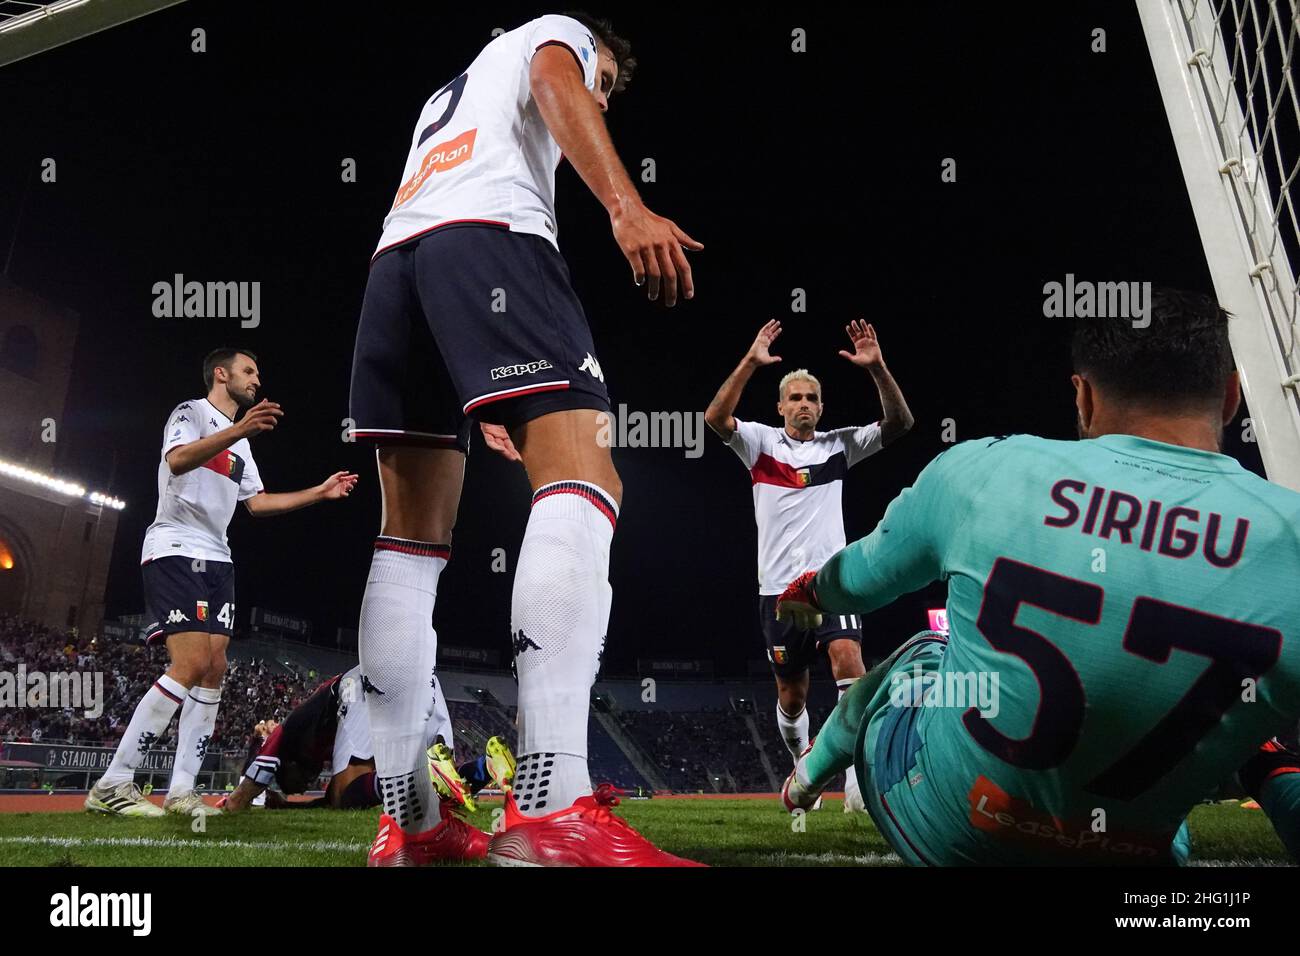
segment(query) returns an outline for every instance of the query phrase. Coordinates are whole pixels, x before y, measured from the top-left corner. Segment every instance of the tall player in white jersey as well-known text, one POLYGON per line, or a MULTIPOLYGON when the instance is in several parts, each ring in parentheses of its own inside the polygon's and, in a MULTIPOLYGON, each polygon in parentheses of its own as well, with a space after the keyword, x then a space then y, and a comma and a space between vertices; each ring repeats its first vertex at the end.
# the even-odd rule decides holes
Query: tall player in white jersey
POLYGON ((589 701, 610 614, 609 551, 623 491, 608 448, 597 440, 610 401, 590 330, 559 251, 553 198, 556 166, 566 158, 609 214, 609 225, 638 285, 670 306, 695 293, 684 250, 703 248, 672 222, 647 210, 618 157, 601 116, 634 67, 628 44, 605 22, 574 14, 544 16, 499 36, 424 105, 369 274, 354 352, 350 409, 356 436, 375 441, 384 510, 359 621, 359 656, 367 683, 376 765, 385 810, 370 865, 413 865, 441 814, 423 762, 426 711, 438 640, 431 623, 440 571, 446 566, 463 481, 471 418, 477 419, 491 448, 524 464, 534 494, 515 570, 511 622, 519 686, 519 760, 516 783, 489 858, 500 865, 673 865, 683 862, 659 850, 608 811, 614 800, 604 786, 593 793, 586 760, 589 701))
POLYGON ((141 558, 150 643, 164 639, 172 663, 137 706, 107 771, 92 788, 85 803, 86 810, 133 816, 156 816, 164 813, 142 796, 134 781, 135 770, 165 732, 177 708, 181 707, 176 756, 164 810, 183 815, 214 812, 195 791, 195 782, 214 728, 235 612, 234 577, 226 530, 239 500, 256 517, 276 515, 349 494, 358 476, 338 471, 316 487, 275 495, 265 491, 247 439, 274 427, 283 412, 278 404, 264 400, 254 404, 261 381, 254 354, 228 348, 214 350, 204 359, 203 374, 208 396, 180 403, 168 417, 158 468, 158 505, 155 520, 146 531, 141 558), (246 414, 235 422, 240 407, 246 414))
MULTIPOLYGON (((805 632, 775 618, 776 599, 805 567, 815 567, 845 545, 841 498, 843 478, 848 469, 908 432, 914 421, 899 387, 885 365, 874 327, 855 320, 845 330, 854 349, 838 353, 873 377, 882 407, 882 418, 877 423, 822 432, 815 430, 825 408, 819 381, 804 368, 789 372, 780 382, 777 410, 784 420, 781 428, 735 419, 734 412, 744 388, 756 369, 782 361, 769 351, 782 329, 775 319, 762 328, 738 367, 726 380, 705 413, 705 421, 733 449, 750 471, 758 536, 759 620, 778 691, 777 722, 783 741, 796 761, 809 744, 809 720, 806 707, 811 664, 819 653, 826 652, 840 697, 865 671, 861 654, 861 622, 854 615, 826 615, 821 626, 805 632)), ((845 810, 865 810, 854 773, 847 776, 845 810)))

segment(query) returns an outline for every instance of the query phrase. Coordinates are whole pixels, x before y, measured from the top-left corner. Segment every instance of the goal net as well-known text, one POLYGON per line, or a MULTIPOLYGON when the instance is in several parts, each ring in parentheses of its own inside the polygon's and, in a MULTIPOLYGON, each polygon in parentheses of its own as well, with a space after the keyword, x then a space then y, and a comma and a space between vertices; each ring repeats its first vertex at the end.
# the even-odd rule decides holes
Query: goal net
POLYGON ((1300 263, 1300 222, 1297 211, 1300 174, 1300 102, 1296 76, 1300 52, 1298 0, 1137 0, 1138 9, 1217 297, 1234 316, 1230 336, 1255 433, 1269 480, 1300 491, 1300 312, 1294 263, 1300 263))

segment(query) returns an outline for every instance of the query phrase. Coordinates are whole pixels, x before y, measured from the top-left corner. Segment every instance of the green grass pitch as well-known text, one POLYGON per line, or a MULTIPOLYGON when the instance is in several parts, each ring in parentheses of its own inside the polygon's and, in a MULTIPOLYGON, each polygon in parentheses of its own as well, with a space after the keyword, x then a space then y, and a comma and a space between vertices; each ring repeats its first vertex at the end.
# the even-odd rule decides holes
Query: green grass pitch
MULTIPOLYGON (((195 832, 192 821, 183 818, 129 819, 74 813, 0 813, 0 866, 360 866, 375 833, 378 811, 254 810, 241 815, 208 818, 204 832, 195 832)), ((624 802, 617 811, 665 850, 717 866, 808 866, 899 865, 866 814, 843 814, 839 801, 826 799, 824 810, 807 814, 802 831, 774 799, 667 799, 624 802)), ((1276 865, 1288 862, 1282 847, 1263 814, 1229 803, 1196 807, 1192 814, 1193 860, 1202 865, 1276 865)), ((485 802, 472 822, 488 830, 501 802, 485 802)))

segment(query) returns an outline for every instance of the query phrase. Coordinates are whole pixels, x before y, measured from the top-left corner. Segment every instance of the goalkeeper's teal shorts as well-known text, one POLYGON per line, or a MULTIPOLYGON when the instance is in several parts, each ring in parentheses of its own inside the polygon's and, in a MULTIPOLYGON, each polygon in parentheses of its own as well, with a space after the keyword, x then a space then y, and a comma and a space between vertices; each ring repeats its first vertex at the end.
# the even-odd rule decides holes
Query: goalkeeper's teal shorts
MULTIPOLYGON (((925 706, 899 706, 900 702, 917 702, 935 683, 948 646, 947 636, 933 631, 922 631, 903 645, 890 665, 862 717, 855 750, 857 775, 866 806, 882 835, 905 863, 912 865, 985 865, 1078 862, 1049 853, 1037 854, 1027 848, 1017 852, 993 842, 971 825, 969 799, 954 800, 951 787, 953 779, 981 778, 978 768, 961 767, 939 741, 925 740, 925 706)), ((1168 854, 1149 860, 1116 861, 1183 865, 1188 860, 1190 840, 1186 821, 1182 822, 1168 854)), ((1080 845, 1090 837, 1084 833, 1080 845)))

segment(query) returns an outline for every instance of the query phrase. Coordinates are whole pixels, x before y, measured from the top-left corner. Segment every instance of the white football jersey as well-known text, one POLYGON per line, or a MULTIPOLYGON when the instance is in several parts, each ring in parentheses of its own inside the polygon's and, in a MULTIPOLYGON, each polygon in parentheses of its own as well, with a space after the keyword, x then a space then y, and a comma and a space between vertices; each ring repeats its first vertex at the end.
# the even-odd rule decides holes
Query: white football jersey
POLYGON ((234 422, 204 398, 182 403, 172 411, 165 431, 158 471, 158 505, 155 519, 146 532, 141 558, 143 562, 173 555, 223 562, 232 561, 226 531, 237 503, 263 491, 263 486, 247 440, 242 438, 203 464, 181 475, 173 475, 165 457, 172 450, 229 427, 234 422))
POLYGON ((842 511, 842 480, 848 469, 882 448, 879 423, 815 433, 811 439, 803 441, 790 437, 784 428, 736 419, 736 431, 728 443, 750 471, 758 536, 758 574, 760 595, 778 595, 805 570, 816 570, 846 544, 842 511))
POLYGON ((566 16, 546 15, 493 39, 462 74, 431 97, 420 114, 395 200, 386 220, 376 254, 442 226, 457 222, 480 222, 506 226, 512 231, 542 235, 556 245, 557 228, 554 211, 555 170, 563 157, 530 94, 530 63, 536 50, 556 43, 570 50, 589 90, 597 81, 597 42, 581 23, 566 16))

